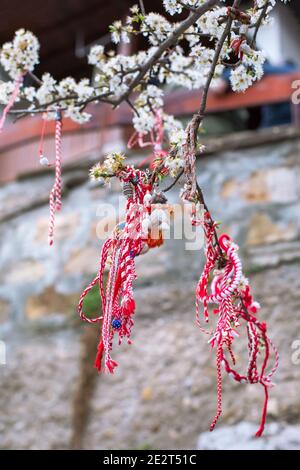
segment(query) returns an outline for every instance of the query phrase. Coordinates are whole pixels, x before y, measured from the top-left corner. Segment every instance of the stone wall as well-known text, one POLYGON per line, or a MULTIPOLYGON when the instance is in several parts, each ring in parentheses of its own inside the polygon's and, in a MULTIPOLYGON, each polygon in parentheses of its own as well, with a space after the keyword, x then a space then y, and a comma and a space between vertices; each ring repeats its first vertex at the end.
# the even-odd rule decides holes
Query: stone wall
MULTIPOLYGON (((203 264, 203 252, 185 251, 183 240, 168 240, 163 247, 138 259, 136 291, 137 307, 132 346, 122 346, 115 354, 119 367, 113 377, 99 376, 91 369, 98 328, 80 325, 76 317, 76 303, 82 289, 89 283, 97 269, 101 243, 95 233, 101 234, 99 207, 106 201, 117 206, 119 189, 114 183, 109 190, 92 186, 86 180, 87 170, 78 168, 65 171, 63 208, 56 221, 55 246, 49 249, 47 242, 48 209, 47 200, 53 175, 45 174, 5 185, 0 188, 0 238, 0 339, 5 341, 7 365, 0 365, 0 448, 45 449, 77 447, 92 448, 196 448, 198 434, 207 430, 215 410, 216 402, 214 358, 194 321, 194 288, 203 264)), ((216 218, 241 246, 246 273, 251 278, 257 299, 264 305, 260 315, 268 321, 271 335, 281 352, 281 366, 276 379, 277 387, 272 390, 269 411, 269 420, 292 424, 300 419, 300 407, 298 399, 300 367, 292 364, 292 342, 300 338, 300 250, 300 139, 236 151, 226 151, 198 160, 198 176, 207 197, 208 204, 216 218)), ((263 396, 259 387, 238 386, 226 378, 224 382, 224 409, 222 425, 230 425, 244 420, 258 422, 263 396)), ((170 201, 175 203, 177 196, 175 190, 170 196, 170 201)), ((112 222, 108 213, 107 224, 112 222)))

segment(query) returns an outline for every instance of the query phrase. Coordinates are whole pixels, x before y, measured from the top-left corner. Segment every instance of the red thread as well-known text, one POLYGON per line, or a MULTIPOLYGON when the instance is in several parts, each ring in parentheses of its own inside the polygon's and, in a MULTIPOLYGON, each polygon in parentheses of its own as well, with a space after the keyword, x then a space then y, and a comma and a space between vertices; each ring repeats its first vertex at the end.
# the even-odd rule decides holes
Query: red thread
POLYGON ((7 115, 14 104, 18 96, 20 89, 21 86, 23 82, 24 74, 21 74, 16 78, 14 86, 14 89, 11 95, 7 105, 5 107, 2 113, 2 116, 0 122, 0 132, 2 132, 6 119, 7 115))
POLYGON ((47 117, 45 112, 42 117, 42 126, 40 140, 39 151, 39 155, 42 156, 44 155, 44 138, 46 129, 47 121, 47 117))
POLYGON ((220 364, 222 363, 226 372, 237 382, 254 384, 259 383, 264 387, 265 397, 260 427, 256 435, 260 436, 264 429, 266 419, 268 399, 268 389, 271 385, 271 378, 278 368, 279 360, 279 354, 272 341, 268 338, 266 323, 258 321, 255 315, 260 307, 252 298, 250 287, 242 275, 242 267, 237 252, 238 248, 227 234, 223 234, 214 245, 215 226, 212 222, 207 212, 201 222, 204 230, 206 241, 206 262, 196 290, 196 320, 201 329, 212 337, 209 341, 212 347, 217 346, 218 399, 217 412, 210 429, 213 430, 221 413, 221 375, 220 364), (231 344, 238 335, 238 329, 241 325, 240 320, 245 321, 247 325, 249 358, 248 362, 247 375, 241 375, 231 367, 223 350, 227 350, 234 366, 235 366, 235 359, 231 344), (213 312, 219 316, 215 330, 211 332, 204 330, 200 324, 199 315, 199 306, 202 302, 205 319, 208 320, 208 304, 217 304, 218 308, 213 312), (269 373, 266 372, 270 359, 270 346, 275 357, 275 362, 269 373), (258 356, 263 356, 262 365, 259 367, 258 356))
POLYGON ((164 158, 168 152, 163 150, 164 131, 164 127, 162 115, 162 110, 156 110, 155 115, 155 122, 153 130, 150 131, 148 135, 151 140, 146 140, 147 134, 143 133, 134 132, 130 138, 127 145, 128 149, 131 149, 137 145, 141 148, 152 147, 154 154, 146 158, 139 163, 139 168, 149 163, 151 164, 157 157, 164 158))
POLYGON ((103 320, 101 331, 101 346, 97 353, 95 361, 95 366, 100 372, 102 355, 104 360, 104 372, 113 373, 118 364, 110 358, 113 346, 114 334, 119 334, 119 345, 124 337, 129 343, 133 324, 133 316, 135 309, 135 303, 133 293, 133 283, 136 277, 135 266, 135 257, 139 256, 147 241, 142 230, 142 221, 143 217, 150 214, 152 208, 144 205, 145 194, 152 191, 152 187, 148 184, 146 174, 139 170, 135 170, 131 167, 126 167, 117 175, 126 188, 127 203, 125 223, 117 225, 112 235, 103 245, 100 262, 99 273, 81 295, 78 307, 79 313, 82 319, 91 322, 98 322, 102 318, 86 319, 83 312, 83 300, 92 287, 98 283, 102 300, 103 320), (111 260, 106 285, 104 289, 103 276, 108 256, 111 260))
POLYGON ((264 404, 263 409, 260 426, 255 436, 260 438, 263 433, 265 425, 266 419, 267 410, 268 402, 268 389, 266 385, 263 385, 265 394, 264 404))
POLYGON ((216 360, 217 358, 217 412, 214 419, 211 424, 210 429, 212 432, 222 412, 222 374, 221 370, 222 350, 222 346, 220 343, 217 350, 216 360))
POLYGON ((103 343, 102 338, 99 342, 97 350, 97 354, 95 359, 94 366, 98 371, 99 374, 101 371, 101 365, 104 348, 104 347, 103 343))

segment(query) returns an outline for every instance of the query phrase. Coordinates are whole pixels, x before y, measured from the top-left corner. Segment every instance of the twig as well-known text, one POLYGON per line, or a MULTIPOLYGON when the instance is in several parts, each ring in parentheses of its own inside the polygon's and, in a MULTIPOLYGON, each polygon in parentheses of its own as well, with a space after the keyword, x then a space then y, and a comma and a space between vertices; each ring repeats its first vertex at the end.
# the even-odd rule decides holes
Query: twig
POLYGON ((145 15, 146 13, 146 12, 143 0, 139 0, 140 9, 142 14, 145 15))
MULTIPOLYGON (((175 44, 180 36, 187 30, 203 15, 217 4, 219 0, 207 0, 207 2, 196 8, 195 11, 190 13, 186 20, 182 21, 179 25, 160 45, 155 52, 146 62, 143 66, 139 68, 139 72, 130 84, 125 92, 116 99, 110 98, 112 99, 106 98, 113 93, 107 93, 90 98, 80 103, 76 103, 79 107, 83 107, 87 104, 94 101, 102 101, 110 104, 115 108, 120 105, 124 101, 126 101, 134 90, 141 82, 150 69, 158 62, 163 54, 175 44)), ((54 99, 51 103, 47 103, 47 106, 56 103, 70 99, 76 99, 77 97, 72 95, 72 97, 64 97, 66 98, 59 97, 54 99)), ((12 110, 11 114, 20 114, 24 115, 33 113, 33 111, 23 109, 21 110, 12 110)), ((44 112, 44 106, 35 108, 34 113, 40 112, 44 112)))
POLYGON ((255 29, 252 40, 250 46, 252 48, 255 46, 258 32, 266 15, 269 4, 269 1, 266 1, 266 3, 262 9, 261 13, 255 27, 255 29))
POLYGON ((34 81, 40 86, 43 84, 42 80, 39 79, 33 72, 29 71, 27 73, 32 79, 34 81))
POLYGON ((194 12, 196 11, 196 8, 192 6, 190 6, 179 0, 177 0, 178 5, 179 4, 185 9, 189 11, 194 12))
MULTIPOLYGON (((191 143, 194 151, 196 150, 197 144, 197 133, 200 125, 204 117, 205 112, 207 103, 208 93, 212 80, 214 76, 215 72, 223 46, 231 30, 233 19, 229 16, 225 27, 221 37, 218 42, 208 76, 203 90, 201 102, 199 111, 193 117, 188 128, 188 136, 192 135, 192 141, 191 143)), ((233 8, 238 8, 241 0, 235 0, 233 4, 233 8)))
MULTIPOLYGON (((187 127, 187 141, 192 153, 196 156, 197 142, 197 135, 199 127, 204 117, 207 103, 208 93, 219 59, 223 46, 231 30, 233 19, 229 16, 227 19, 226 25, 222 34, 217 44, 210 70, 203 90, 200 107, 199 111, 193 117, 187 127)), ((211 223, 214 224, 214 222, 204 198, 203 191, 196 180, 196 189, 198 198, 198 202, 204 206, 205 210, 209 215, 211 223)), ((214 226, 214 235, 215 245, 217 246, 221 257, 222 255, 222 251, 219 244, 217 232, 214 226)), ((238 8, 240 4, 241 0, 234 0, 233 4, 233 8, 238 8)))
POLYGON ((206 3, 198 7, 195 12, 190 14, 187 19, 182 22, 165 41, 163 41, 156 51, 148 60, 141 69, 137 76, 131 83, 126 92, 122 94, 119 98, 115 100, 111 100, 111 103, 116 107, 129 96, 134 89, 140 82, 146 74, 159 59, 165 51, 175 44, 178 38, 204 14, 217 4, 217 0, 208 0, 206 3))
POLYGON ((167 192, 173 188, 184 173, 184 172, 183 168, 178 174, 171 184, 165 188, 161 190, 163 191, 162 192, 166 193, 167 192))

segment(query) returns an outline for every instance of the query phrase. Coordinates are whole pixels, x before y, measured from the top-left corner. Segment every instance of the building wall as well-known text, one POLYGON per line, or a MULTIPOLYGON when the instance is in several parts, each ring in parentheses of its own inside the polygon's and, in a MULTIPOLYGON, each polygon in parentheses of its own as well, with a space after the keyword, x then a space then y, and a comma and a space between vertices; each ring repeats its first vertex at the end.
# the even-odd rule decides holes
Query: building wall
POLYGON ((295 15, 291 9, 283 5, 279 4, 272 13, 273 23, 271 27, 261 28, 258 35, 258 43, 259 47, 266 52, 267 57, 273 65, 281 65, 286 61, 291 60, 300 67, 300 53, 298 45, 300 38, 299 18, 295 15))
MULTIPOLYGON (((184 251, 184 242, 171 240, 137 260, 136 311, 132 346, 115 347, 114 357, 120 364, 114 376, 98 376, 92 367, 99 327, 95 325, 88 328, 76 321, 76 304, 82 289, 89 283, 97 270, 101 244, 96 234, 99 222, 99 210, 106 202, 117 206, 119 191, 118 184, 106 189, 91 186, 86 182, 87 168, 64 172, 64 193, 62 213, 57 216, 55 246, 51 249, 47 244, 48 205, 47 197, 53 178, 46 175, 1 186, 0 193, 2 212, 0 260, 0 315, 1 321, 0 338, 7 346, 7 365, 0 367, 0 415, 1 448, 69 448, 77 432, 76 445, 86 448, 195 448, 198 434, 208 429, 216 408, 216 376, 214 356, 195 323, 194 290, 203 265, 203 251, 184 251), (82 412, 83 403, 91 408, 82 412), (24 199, 32 203, 24 208, 24 199)), ((198 175, 213 214, 222 222, 222 230, 227 231, 240 243, 245 272, 251 280, 257 300, 262 304, 261 318, 268 321, 270 335, 280 349, 281 365, 275 380, 277 385, 271 392, 268 420, 292 424, 300 419, 299 394, 300 367, 292 363, 292 342, 299 340, 300 238, 300 194, 299 189, 300 159, 300 140, 248 149, 224 152, 199 159, 198 175)), ((242 421, 258 422, 263 396, 260 386, 241 387, 224 378, 223 423, 227 425, 242 421)), ((242 368, 243 344, 242 340, 238 355, 238 365, 242 368)), ((170 202, 178 201, 175 190, 170 196, 170 202)), ((288 446, 288 442, 283 438, 279 446, 288 446)))

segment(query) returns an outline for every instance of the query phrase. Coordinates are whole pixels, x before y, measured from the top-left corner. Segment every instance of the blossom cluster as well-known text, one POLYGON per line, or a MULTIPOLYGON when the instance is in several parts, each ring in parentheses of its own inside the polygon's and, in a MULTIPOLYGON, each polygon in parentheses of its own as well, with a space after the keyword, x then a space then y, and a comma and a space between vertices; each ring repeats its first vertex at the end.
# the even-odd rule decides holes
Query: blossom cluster
POLYGON ((29 31, 20 28, 15 34, 15 36, 12 42, 7 42, 2 46, 0 56, 0 61, 4 69, 12 79, 16 79, 19 76, 29 71, 33 71, 35 67, 39 62, 39 43, 37 38, 29 31))
MULTIPOLYGON (((213 62, 217 42, 224 31, 228 11, 226 6, 216 6, 200 16, 189 28, 179 34, 173 46, 165 49, 156 57, 159 46, 175 32, 181 23, 175 22, 173 16, 189 10, 193 11, 206 3, 206 0, 162 0, 167 16, 152 12, 143 14, 138 6, 132 6, 126 21, 115 21, 110 27, 112 43, 131 42, 137 34, 145 37, 149 44, 148 48, 131 55, 117 54, 98 44, 92 47, 88 56, 88 62, 96 71, 93 81, 84 78, 77 83, 71 76, 59 81, 46 72, 36 86, 21 86, 19 99, 25 100, 28 111, 38 110, 47 111, 48 119, 53 119, 58 104, 66 116, 79 123, 84 123, 92 117, 84 109, 90 101, 102 101, 115 104, 132 93, 138 93, 134 103, 133 124, 138 133, 145 134, 155 127, 155 111, 163 106, 163 89, 182 87, 190 89, 199 89, 205 85, 209 76, 213 62), (151 66, 147 68, 141 80, 136 81, 143 68, 155 57, 151 66), (209 38, 208 43, 202 41, 202 37, 209 38)), ((0 62, 9 75, 12 81, 0 83, 0 103, 7 104, 13 92, 14 80, 21 74, 32 72, 38 62, 39 41, 33 34, 24 30, 18 30, 12 42, 3 45, 0 55, 0 62)), ((234 91, 244 91, 263 75, 264 54, 254 48, 245 36, 240 48, 240 60, 235 64, 230 64, 231 70, 230 82, 234 91)), ((263 8, 267 4, 267 14, 262 24, 267 24, 277 0, 255 0, 250 8, 244 12, 249 18, 249 35, 254 29, 263 8)), ((232 54, 231 44, 226 41, 223 47, 214 71, 212 86, 217 84, 232 54)), ((181 127, 173 118, 164 114, 164 123, 170 132, 181 127)), ((238 19, 233 19, 231 39, 238 39, 240 35, 241 23, 238 19)))
POLYGON ((113 152, 115 153, 108 154, 104 160, 103 164, 98 163, 91 168, 90 172, 90 176, 91 180, 96 181, 107 181, 111 177, 119 173, 124 167, 125 160, 125 156, 121 153, 113 152))
POLYGON ((241 62, 242 63, 232 70, 230 78, 232 90, 239 92, 244 91, 252 85, 256 81, 261 79, 263 75, 263 65, 265 61, 265 57, 262 52, 258 51, 251 50, 250 53, 245 54, 241 62))
POLYGON ((169 170, 169 173, 171 177, 176 178, 178 175, 180 171, 184 166, 184 159, 178 156, 174 157, 170 157, 170 156, 166 158, 164 163, 165 167, 169 170))

